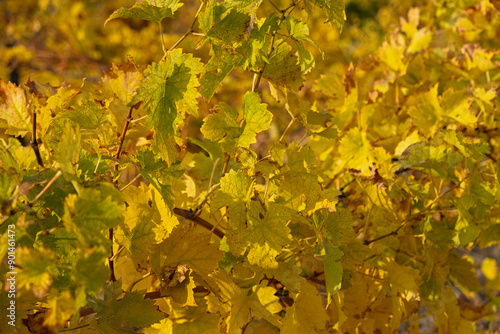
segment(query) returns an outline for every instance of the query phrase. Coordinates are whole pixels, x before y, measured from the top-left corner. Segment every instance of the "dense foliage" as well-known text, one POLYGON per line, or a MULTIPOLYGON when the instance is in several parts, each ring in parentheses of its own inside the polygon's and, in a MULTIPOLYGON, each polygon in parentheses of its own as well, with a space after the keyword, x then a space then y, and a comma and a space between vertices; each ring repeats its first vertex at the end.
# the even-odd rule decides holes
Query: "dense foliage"
MULTIPOLYGON (((409 332, 469 333, 498 330, 500 276, 494 255, 500 242, 500 47, 500 4, 493 0, 424 1, 416 2, 317 0, 205 1, 147 0, 123 2, 122 1, 33 1, 0 3, 5 41, 0 50, 4 65, 0 65, 0 169, 1 237, 2 311, 15 299, 17 332, 49 333, 65 329, 77 333, 378 333, 409 332), (15 272, 15 286, 7 279, 15 272)), ((15 332, 7 317, 1 316, 0 332, 15 332)))

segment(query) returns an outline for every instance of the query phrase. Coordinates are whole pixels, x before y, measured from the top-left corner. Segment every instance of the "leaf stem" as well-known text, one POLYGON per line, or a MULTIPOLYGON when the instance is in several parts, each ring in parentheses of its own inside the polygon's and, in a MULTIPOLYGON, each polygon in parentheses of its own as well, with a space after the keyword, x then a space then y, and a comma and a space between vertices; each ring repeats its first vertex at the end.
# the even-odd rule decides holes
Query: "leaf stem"
POLYGON ((297 119, 297 117, 293 117, 284 131, 282 135, 279 140, 280 144, 282 142, 286 133, 293 124, 297 119))
MULTIPOLYGON (((297 1, 293 3, 283 10, 280 10, 275 6, 278 10, 282 13, 278 23, 279 27, 288 17, 290 15, 301 0, 297 0, 297 1)), ((252 92, 255 92, 258 88, 263 74, 266 67, 267 63, 264 63, 261 70, 254 77, 252 88, 252 92)), ((273 32, 272 37, 271 44, 271 48, 269 52, 266 57, 269 60, 272 54, 284 41, 282 41, 276 48, 274 45, 278 31, 277 30, 273 32)))
POLYGON ((60 171, 58 171, 47 184, 43 189, 35 198, 29 205, 30 207, 34 205, 46 192, 55 182, 62 174, 62 172, 60 171))
POLYGON ((223 166, 223 169, 221 175, 221 179, 224 176, 227 171, 230 158, 230 155, 228 154, 226 154, 226 157, 225 162, 223 166))
POLYGON ((281 10, 270 0, 269 1, 274 8, 278 11, 281 12, 281 10))
POLYGON ((143 176, 140 174, 139 174, 126 185, 120 189, 118 190, 121 192, 123 191, 135 182, 141 177, 143 176))
MULTIPOLYGON (((123 145, 127 130, 128 130, 129 125, 132 120, 132 113, 133 109, 136 109, 141 105, 142 101, 139 101, 139 102, 130 107, 128 113, 126 117, 126 121, 123 128, 118 149, 116 154, 115 155, 115 159, 119 159, 123 145)), ((118 166, 118 165, 116 163, 115 168, 116 171, 118 166)))
POLYGON ((143 280, 146 279, 146 278, 151 276, 151 272, 148 273, 144 275, 140 278, 132 282, 129 286, 126 291, 132 291, 133 287, 138 283, 143 280))
POLYGON ((165 55, 167 51, 165 45, 163 34, 163 29, 161 21, 159 21, 158 24, 159 24, 160 36, 160 37, 162 48, 164 55, 165 55))
POLYGON ((208 191, 210 191, 211 188, 213 183, 214 173, 215 175, 215 170, 217 166, 220 159, 221 158, 217 158, 215 162, 214 163, 214 164, 211 174, 210 178, 209 183, 208 191))
POLYGON ((205 4, 206 3, 202 1, 202 2, 190 26, 184 35, 172 46, 166 51, 164 56, 162 59, 162 60, 166 57, 166 53, 171 51, 177 47, 182 41, 190 35, 194 33, 194 32, 193 28, 196 22, 201 11, 205 4))
POLYGON ((118 250, 113 256, 111 259, 112 260, 114 260, 125 248, 125 246, 121 246, 118 250))

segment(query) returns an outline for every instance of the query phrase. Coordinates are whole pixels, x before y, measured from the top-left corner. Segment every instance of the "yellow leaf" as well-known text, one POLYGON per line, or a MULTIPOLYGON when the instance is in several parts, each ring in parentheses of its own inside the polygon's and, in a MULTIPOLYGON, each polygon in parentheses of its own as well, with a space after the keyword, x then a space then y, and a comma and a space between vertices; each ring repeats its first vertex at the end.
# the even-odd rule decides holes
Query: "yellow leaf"
POLYGON ((486 258, 481 265, 481 269, 486 278, 490 280, 493 280, 497 277, 498 273, 498 268, 495 259, 490 258, 486 258))
POLYGON ((414 35, 412 39, 410 44, 407 49, 407 53, 411 54, 418 53, 428 48, 432 39, 432 32, 427 29, 419 29, 414 35))
POLYGON ((379 48, 378 53, 379 59, 384 63, 392 70, 396 72, 403 73, 406 71, 406 65, 402 62, 403 56, 402 51, 397 48, 386 42, 379 48))
POLYGON ((319 295, 316 287, 302 278, 300 294, 298 294, 292 307, 288 308, 283 323, 283 333, 292 334, 296 334, 313 333, 324 329, 329 318, 324 310, 323 298, 319 295))
POLYGON ((52 327, 62 326, 66 324, 70 317, 77 311, 76 309, 75 300, 68 290, 65 290, 58 296, 50 298, 48 302, 48 310, 45 317, 44 324, 45 326, 52 327))
POLYGON ((23 89, 10 82, 6 83, 0 78, 0 109, 2 112, 0 115, 0 120, 6 120, 8 127, 5 133, 17 136, 19 135, 23 136, 31 129, 31 124, 29 111, 26 106, 26 97, 23 89))

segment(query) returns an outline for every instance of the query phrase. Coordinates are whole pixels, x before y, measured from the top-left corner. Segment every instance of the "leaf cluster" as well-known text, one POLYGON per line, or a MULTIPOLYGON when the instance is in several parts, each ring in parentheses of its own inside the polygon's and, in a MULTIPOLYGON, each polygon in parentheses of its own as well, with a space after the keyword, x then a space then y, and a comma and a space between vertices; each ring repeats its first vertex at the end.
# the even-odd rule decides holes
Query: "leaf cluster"
MULTIPOLYGON (((499 155, 500 57, 496 38, 500 32, 499 5, 489 1, 459 1, 445 8, 439 0, 399 9, 398 19, 383 13, 391 7, 382 5, 378 18, 379 37, 363 49, 354 47, 361 26, 345 24, 346 10, 342 0, 252 1, 202 1, 186 23, 181 14, 186 6, 176 0, 142 0, 112 12, 105 21, 110 41, 123 22, 144 22, 144 31, 155 33, 157 53, 140 55, 147 65, 141 67, 131 58, 124 65, 115 65, 92 84, 54 86, 30 80, 21 86, 0 78, 0 126, 6 134, 0 139, 1 258, 8 257, 9 229, 15 229, 17 329, 111 333, 249 333, 391 333, 397 331, 426 332, 419 321, 428 318, 439 333, 472 333, 486 325, 495 328, 494 316, 500 306, 498 266, 493 255, 482 256, 478 249, 494 251, 500 242, 500 172, 499 155), (331 46, 321 44, 343 31, 353 43, 347 57, 365 56, 343 66, 330 58, 331 46), (175 35, 164 29, 180 21, 187 32, 175 35), (15 137, 29 138, 31 146, 23 146, 15 137)), ((0 266, 2 277, 13 271, 5 260, 0 266)), ((13 330, 3 319, 0 324, 2 333, 13 330)), ((362 9, 363 1, 352 1, 351 8, 362 9)), ((92 50, 80 44, 82 57, 92 50)), ((0 286, 6 292, 10 285, 3 279, 0 286)), ((133 44, 140 49, 140 31, 133 44)), ((0 299, 6 303, 8 294, 1 292, 0 299)), ((50 12, 50 4, 37 4, 50 12)))

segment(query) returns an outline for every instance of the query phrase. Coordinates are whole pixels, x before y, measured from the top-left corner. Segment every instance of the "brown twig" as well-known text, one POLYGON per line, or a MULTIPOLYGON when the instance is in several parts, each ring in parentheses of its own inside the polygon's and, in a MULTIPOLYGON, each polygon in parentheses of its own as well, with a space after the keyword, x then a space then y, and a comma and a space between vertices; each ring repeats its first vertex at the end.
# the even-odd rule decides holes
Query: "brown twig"
MULTIPOLYGON (((140 101, 134 105, 130 107, 128 113, 126 117, 126 121, 120 138, 120 143, 116 154, 115 155, 115 159, 119 159, 123 145, 126 134, 127 131, 130 123, 133 119, 132 117, 132 113, 133 109, 138 109, 142 102, 143 101, 140 101)), ((115 170, 117 170, 117 163, 115 166, 115 170)))
POLYGON ((113 242, 114 239, 113 234, 114 233, 113 228, 109 228, 108 233, 108 240, 112 241, 111 242, 110 251, 109 263, 110 271, 109 281, 114 282, 116 281, 114 266, 114 261, 113 242))
POLYGON ((365 245, 368 245, 372 243, 380 240, 390 236, 397 235, 397 233, 399 230, 403 225, 401 225, 397 230, 393 231, 378 237, 371 240, 366 240, 362 243, 365 245))
POLYGON ((222 239, 225 235, 222 231, 215 227, 210 223, 203 219, 197 216, 195 216, 193 211, 178 208, 174 208, 173 210, 175 214, 191 221, 205 228, 213 233, 218 237, 222 239))
POLYGON ((42 167, 44 167, 43 161, 41 157, 38 145, 37 139, 36 120, 36 114, 37 116, 36 110, 33 110, 32 125, 32 139, 30 143, 30 144, 34 151, 38 164, 42 167))
MULTIPOLYGON (((124 141, 129 125, 132 120, 132 113, 133 109, 137 109, 141 105, 142 101, 137 102, 137 103, 130 107, 128 113, 126 117, 126 121, 120 138, 120 143, 116 154, 114 159, 119 160, 124 141)), ((113 247, 114 233, 113 228, 109 228, 108 233, 108 238, 111 242, 110 251, 109 262, 110 272, 110 276, 109 280, 112 282, 116 281, 114 266, 114 259, 115 257, 113 247)), ((116 162, 114 166, 114 170, 117 171, 118 169, 118 162, 116 162)))

